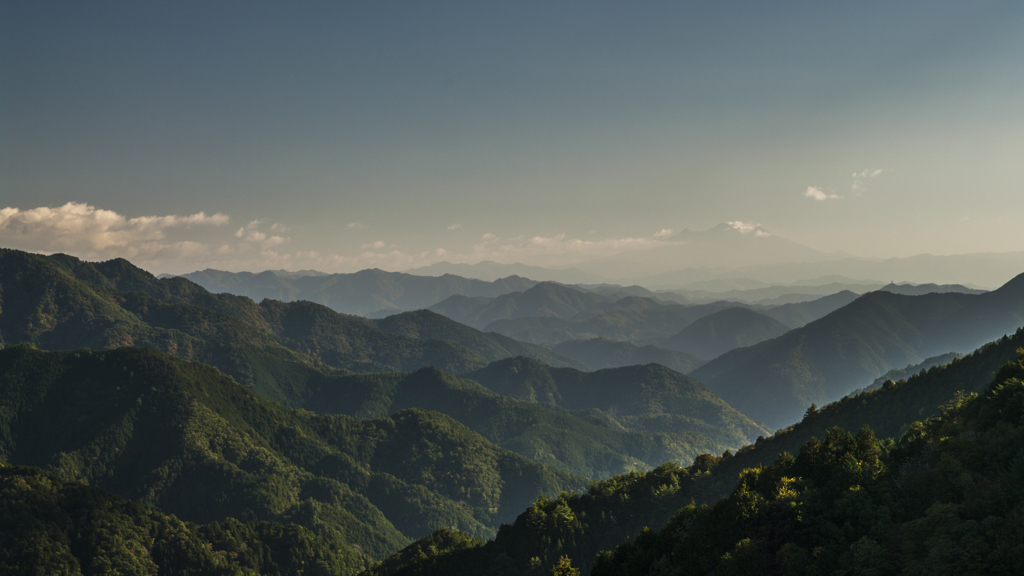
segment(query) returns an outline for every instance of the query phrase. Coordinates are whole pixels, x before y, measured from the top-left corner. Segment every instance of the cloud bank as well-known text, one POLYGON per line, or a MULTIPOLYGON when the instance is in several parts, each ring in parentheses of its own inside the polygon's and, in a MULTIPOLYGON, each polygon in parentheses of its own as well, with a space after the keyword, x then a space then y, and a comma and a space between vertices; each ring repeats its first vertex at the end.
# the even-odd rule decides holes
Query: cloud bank
POLYGON ((803 194, 803 196, 810 198, 817 201, 823 201, 833 199, 839 199, 843 197, 834 193, 828 194, 817 187, 809 186, 803 194))

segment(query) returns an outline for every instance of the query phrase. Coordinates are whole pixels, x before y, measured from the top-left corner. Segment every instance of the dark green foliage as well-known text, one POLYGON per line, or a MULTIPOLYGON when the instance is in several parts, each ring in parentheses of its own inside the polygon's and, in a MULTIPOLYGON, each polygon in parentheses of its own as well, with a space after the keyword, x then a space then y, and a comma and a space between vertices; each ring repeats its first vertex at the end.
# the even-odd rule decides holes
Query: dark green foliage
POLYGON ((653 345, 639 346, 626 342, 615 341, 604 338, 594 338, 586 340, 571 340, 557 345, 552 349, 557 353, 580 361, 595 369, 613 368, 656 363, 685 374, 702 365, 703 361, 690 354, 657 347, 653 345))
POLYGON ((780 428, 798 420, 811 402, 820 405, 840 398, 896 366, 918 363, 927 357, 951 351, 968 352, 989 341, 1014 332, 1024 324, 1024 277, 1023 273, 997 290, 983 294, 935 293, 918 296, 906 296, 885 292, 872 292, 821 319, 774 339, 746 348, 731 351, 695 370, 692 375, 743 413, 774 428, 780 428))
POLYGON ((731 307, 699 318, 678 333, 659 342, 663 347, 691 354, 699 358, 708 359, 715 358, 732 349, 750 346, 780 336, 788 331, 789 327, 769 316, 744 307, 731 307))
POLYGON ((444 529, 439 529, 430 535, 420 539, 363 573, 364 576, 387 576, 421 572, 444 562, 447 556, 456 552, 461 552, 482 546, 483 541, 469 537, 461 532, 444 529))
POLYGON ((0 573, 7 575, 97 575, 101 574, 227 576, 258 575, 354 575, 367 565, 366 558, 348 546, 327 541, 301 526, 264 522, 242 522, 235 520, 196 525, 119 498, 100 489, 61 480, 33 467, 0 467, 0 573))
POLYGON ((454 527, 485 538, 541 493, 581 487, 584 482, 499 449, 447 416, 421 410, 405 410, 389 418, 358 420, 342 415, 315 415, 262 400, 213 368, 194 362, 187 362, 153 350, 128 348, 102 352, 45 352, 23 345, 0 350, 0 455, 10 463, 42 466, 66 480, 83 481, 192 521, 207 522, 228 518, 296 522, 330 541, 351 545, 378 559, 438 527, 454 527))
POLYGON ((749 442, 768 430, 736 411, 696 380, 656 364, 608 369, 590 373, 566 368, 554 368, 526 358, 514 358, 493 363, 485 368, 465 375, 499 394, 532 402, 557 406, 567 410, 590 414, 631 430, 650 432, 698 433, 721 445, 721 449, 700 451, 719 453, 728 448, 734 449, 749 442))
MULTIPOLYGON (((354 375, 329 379, 312 390, 307 405, 323 413, 340 413, 362 418, 385 416, 406 408, 417 407, 444 412, 496 444, 534 460, 581 476, 599 478, 626 471, 649 468, 667 460, 689 461, 701 452, 718 451, 743 444, 746 438, 727 427, 731 425, 747 425, 756 430, 754 425, 713 397, 699 398, 699 394, 688 395, 689 409, 694 413, 706 410, 707 422, 690 417, 676 419, 685 422, 671 431, 642 432, 643 426, 635 426, 636 431, 626 430, 616 421, 583 412, 572 414, 554 407, 518 400, 489 391, 475 382, 460 379, 433 368, 425 368, 409 374, 354 375), (721 435, 727 442, 709 439, 710 434, 721 435)), ((503 363, 531 362, 548 369, 545 365, 517 357, 503 363)), ((614 387, 613 378, 608 378, 607 387, 614 387)), ((647 386, 656 386, 652 377, 647 386)), ((627 414, 622 420, 632 423, 627 414)), ((583 374, 571 369, 558 369, 583 374)))
POLYGON ((748 469, 731 496, 710 506, 684 508, 661 533, 646 535, 601 557, 593 575, 652 574, 852 574, 1018 574, 1024 558, 1024 502, 1020 498, 1024 480, 1024 348, 1015 360, 1001 369, 995 381, 982 396, 960 396, 946 404, 942 416, 916 424, 897 442, 879 442, 869 427, 863 427, 856 437, 835 427, 820 442, 814 439, 804 445, 796 458, 783 454, 772 466, 748 469))
MULTIPOLYGON (((426 571, 422 574, 470 574, 474 565, 494 566, 493 574, 543 574, 564 553, 587 572, 599 554, 608 554, 626 538, 638 543, 657 539, 658 533, 644 527, 664 527, 682 507, 713 502, 732 493, 744 470, 774 464, 784 450, 799 455, 802 446, 814 436, 825 439, 849 437, 841 432, 830 432, 837 423, 850 430, 860 430, 865 424, 878 425, 881 437, 897 435, 918 420, 950 410, 957 390, 984 392, 1002 365, 1016 357, 1015 349, 1024 346, 1024 330, 1012 337, 999 340, 945 367, 937 368, 902 383, 871 392, 867 404, 863 398, 849 399, 824 407, 791 429, 741 449, 736 455, 728 452, 719 457, 700 455, 688 469, 667 464, 645 474, 637 473, 619 476, 594 484, 586 494, 539 500, 511 525, 500 529, 496 541, 471 554, 455 554, 445 561, 446 570, 426 571), (581 522, 561 521, 570 516, 581 522)), ((731 560, 720 569, 752 570, 757 568, 759 541, 739 542, 747 536, 739 536, 717 558, 729 552, 731 560)), ((801 559, 813 558, 813 550, 790 546, 780 549, 779 562, 790 562, 793 574, 800 574, 801 559)), ((874 549, 867 540, 857 545, 852 554, 871 557, 874 549)), ((658 566, 667 565, 667 559, 655 565, 643 564, 636 574, 660 573, 658 566)), ((1013 447, 1006 450, 1015 454, 1019 448, 1013 447)))

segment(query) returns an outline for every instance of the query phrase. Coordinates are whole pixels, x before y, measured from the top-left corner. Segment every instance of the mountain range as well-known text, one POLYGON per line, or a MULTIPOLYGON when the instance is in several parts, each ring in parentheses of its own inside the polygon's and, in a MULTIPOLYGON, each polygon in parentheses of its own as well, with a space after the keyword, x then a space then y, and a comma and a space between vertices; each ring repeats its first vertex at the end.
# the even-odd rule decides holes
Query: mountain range
POLYGON ((1024 275, 1020 275, 996 290, 982 294, 934 293, 917 296, 907 296, 882 291, 869 293, 824 317, 776 338, 750 347, 733 350, 696 369, 692 375, 746 414, 775 428, 799 419, 810 403, 821 404, 841 397, 895 367, 917 363, 928 357, 947 352, 967 352, 988 341, 1016 331, 1024 322, 1024 275))
POLYGON ((425 308, 453 295, 493 297, 510 292, 526 290, 538 282, 517 276, 507 277, 488 282, 446 274, 438 277, 430 277, 372 269, 349 274, 284 275, 269 271, 256 274, 248 272, 226 272, 209 269, 182 275, 213 293, 227 293, 249 297, 258 302, 266 298, 287 302, 303 300, 322 304, 342 313, 362 315, 373 314, 378 315, 425 308))

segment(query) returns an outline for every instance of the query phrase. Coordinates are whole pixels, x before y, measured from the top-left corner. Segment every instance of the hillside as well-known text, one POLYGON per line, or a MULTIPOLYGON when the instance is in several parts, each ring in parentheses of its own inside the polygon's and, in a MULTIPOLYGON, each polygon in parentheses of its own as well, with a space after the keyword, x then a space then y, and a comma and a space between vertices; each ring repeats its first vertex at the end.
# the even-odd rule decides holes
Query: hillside
POLYGON ((600 338, 584 340, 573 340, 561 343, 553 348, 555 353, 577 360, 595 369, 612 368, 656 363, 685 374, 702 365, 703 361, 692 355, 651 345, 639 346, 626 342, 621 342, 600 338))
POLYGON ((661 341, 661 346, 705 359, 715 358, 732 349, 750 346, 779 336, 789 331, 789 327, 769 316, 746 308, 734 307, 722 310, 697 319, 691 324, 678 333, 661 341))
MULTIPOLYGON (((872 392, 869 398, 848 399, 828 407, 789 430, 738 451, 717 457, 705 456, 687 468, 667 464, 644 474, 621 475, 592 485, 586 493, 539 499, 511 525, 503 528, 494 541, 482 546, 459 549, 459 541, 449 541, 450 551, 439 547, 427 558, 389 573, 404 575, 470 574, 474 566, 489 565, 492 575, 537 574, 536 565, 547 571, 565 554, 586 574, 600 555, 605 563, 615 559, 616 573, 633 574, 657 573, 647 563, 624 568, 620 561, 649 561, 659 557, 657 549, 644 555, 609 555, 626 540, 649 543, 657 540, 657 532, 691 504, 707 505, 733 494, 745 470, 775 463, 783 450, 800 455, 803 444, 815 445, 814 435, 828 442, 848 438, 842 431, 831 431, 838 422, 847 430, 859 430, 872 423, 884 423, 892 431, 911 430, 913 423, 962 405, 952 391, 961 390, 985 392, 1007 361, 1015 361, 1018 373, 1022 364, 1017 351, 1024 343, 1024 329, 1011 338, 1001 339, 942 369, 936 369, 899 384, 872 392)), ((854 506, 831 506, 828 510, 859 510, 854 506)), ((1002 413, 1020 419, 1012 407, 1002 413)), ((968 434, 965 438, 977 440, 981 434, 968 434)), ((887 437, 886 432, 878 432, 877 438, 887 437)), ((684 533, 675 525, 674 535, 684 533)), ((811 519, 825 513, 816 510, 811 519)), ((628 546, 620 550, 627 552, 635 548, 628 546)), ((836 533, 836 529, 828 528, 826 533, 836 533)), ((671 565, 674 574, 680 566, 671 565)), ((822 534, 822 529, 807 534, 822 534)))
POLYGON ((319 576, 357 574, 369 564, 369 559, 352 547, 339 542, 331 542, 298 525, 272 522, 242 522, 234 519, 197 525, 120 498, 100 489, 77 482, 63 480, 34 467, 4 467, 0 465, 0 571, 9 575, 32 574, 187 574, 197 576, 220 576, 224 574, 304 574, 319 576))
POLYGON ((372 269, 349 274, 329 274, 290 276, 268 271, 256 274, 248 272, 233 273, 214 270, 197 271, 183 276, 213 293, 227 293, 249 297, 258 302, 267 298, 286 302, 304 300, 322 304, 342 313, 364 315, 384 310, 403 311, 425 308, 453 295, 492 297, 515 291, 522 291, 534 286, 537 282, 514 275, 488 282, 447 274, 435 277, 423 276, 372 269))
POLYGON ((545 317, 570 318, 583 311, 608 301, 607 299, 594 293, 577 290, 551 282, 542 282, 525 291, 506 294, 492 298, 474 298, 463 296, 454 296, 430 306, 430 310, 472 327, 482 329, 494 321, 530 317, 545 317))
POLYGON ((514 358, 493 363, 483 369, 469 373, 465 376, 504 396, 556 406, 572 411, 598 411, 603 418, 629 429, 650 432, 697 432, 725 445, 740 446, 768 430, 733 409, 696 380, 656 364, 584 372, 566 368, 554 368, 526 358, 514 358))
MULTIPOLYGON (((496 393, 473 381, 461 379, 432 368, 425 368, 410 374, 387 374, 357 375, 334 378, 309 386, 308 407, 320 413, 340 413, 362 418, 383 417, 414 407, 440 412, 453 418, 497 445, 535 461, 584 477, 599 478, 639 469, 649 469, 667 460, 688 462, 701 453, 742 445, 750 434, 743 426, 753 425, 712 395, 692 401, 686 417, 647 414, 647 418, 619 416, 617 420, 587 410, 584 406, 569 408, 573 412, 496 393)), ((645 386, 657 388, 659 382, 650 377, 642 381, 645 386)), ((535 361, 516 358, 498 362, 504 364, 526 361, 545 366, 535 361)), ((607 378, 610 386, 621 383, 621 379, 607 378)))
POLYGON ((440 527, 458 526, 470 534, 486 537, 540 494, 584 487, 583 480, 535 463, 495 446, 447 416, 422 410, 404 410, 385 418, 359 420, 343 415, 318 415, 264 401, 213 368, 152 350, 128 348, 102 352, 45 352, 23 345, 0 350, 0 457, 13 464, 40 466, 67 481, 82 481, 191 521, 206 522, 235 518, 299 523, 327 539, 358 547, 372 558, 381 558, 409 541, 440 527))
POLYGON ((727 353, 695 370, 693 375, 742 412, 776 429, 799 419, 810 403, 822 404, 841 397, 893 368, 921 362, 924 358, 947 352, 966 352, 1003 335, 1013 333, 1024 323, 1024 274, 997 290, 978 295, 951 293, 905 296, 882 291, 870 293, 821 319, 769 341, 727 353))

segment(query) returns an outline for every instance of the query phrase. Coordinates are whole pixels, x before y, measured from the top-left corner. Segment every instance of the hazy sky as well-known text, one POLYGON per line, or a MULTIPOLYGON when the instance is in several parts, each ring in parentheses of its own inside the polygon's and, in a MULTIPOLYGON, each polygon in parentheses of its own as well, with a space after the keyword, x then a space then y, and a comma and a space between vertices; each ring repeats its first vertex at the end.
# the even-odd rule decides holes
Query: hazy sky
POLYGON ((182 272, 209 266, 228 269, 307 268, 344 272, 372 266, 399 270, 443 259, 470 262, 485 259, 555 265, 663 242, 668 230, 705 229, 726 221, 746 221, 817 249, 874 257, 1024 250, 1024 2, 921 2, 258 2, 1 2, 0 18, 0 245, 101 259, 122 255, 155 271, 182 272))

